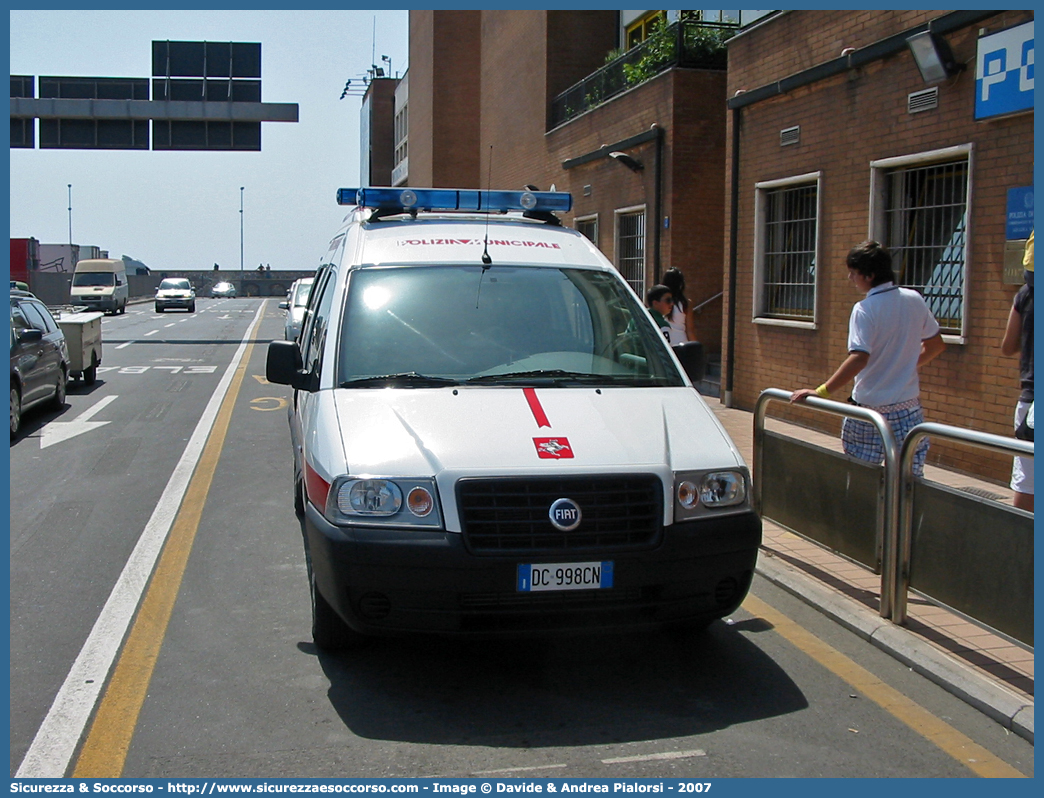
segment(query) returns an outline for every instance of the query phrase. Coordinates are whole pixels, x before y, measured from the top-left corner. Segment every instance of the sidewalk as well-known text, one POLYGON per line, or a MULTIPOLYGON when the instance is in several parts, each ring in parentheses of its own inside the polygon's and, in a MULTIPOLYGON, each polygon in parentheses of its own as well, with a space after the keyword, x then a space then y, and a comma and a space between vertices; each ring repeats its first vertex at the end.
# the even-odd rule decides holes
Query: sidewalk
MULTIPOLYGON (((879 616, 880 576, 793 533, 765 520, 757 573, 788 590, 1033 743, 1034 668, 1033 653, 911 593, 908 606, 908 623, 901 627, 879 616)), ((713 397, 707 397, 707 401, 751 467, 753 463, 753 413, 726 407, 713 397)), ((928 479, 984 496, 1011 502, 1011 490, 964 475, 928 466, 924 475, 928 479)), ((835 438, 768 418, 767 427, 840 452, 840 444, 835 438)))

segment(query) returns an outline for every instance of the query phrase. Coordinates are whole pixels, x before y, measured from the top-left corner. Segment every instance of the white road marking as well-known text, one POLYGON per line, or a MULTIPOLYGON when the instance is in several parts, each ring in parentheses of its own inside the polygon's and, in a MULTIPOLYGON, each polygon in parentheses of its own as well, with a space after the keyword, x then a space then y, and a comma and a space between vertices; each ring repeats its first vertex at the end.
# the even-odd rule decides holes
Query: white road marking
POLYGON ((123 349, 136 342, 134 341, 128 341, 114 348, 117 350, 123 349))
POLYGON ((611 764, 630 763, 648 761, 657 761, 699 757, 706 757, 706 752, 701 749, 687 751, 665 752, 646 755, 613 758, 600 760, 604 764, 611 764))
POLYGON ((117 399, 119 395, 111 395, 103 398, 93 406, 84 411, 75 419, 65 422, 52 421, 43 428, 40 440, 40 449, 45 448, 72 438, 83 433, 101 427, 111 422, 107 421, 91 421, 90 419, 109 404, 117 399))
POLYGON ((489 776, 505 774, 556 769, 560 769, 568 766, 564 763, 556 764, 540 766, 519 767, 499 769, 475 772, 471 775, 478 776, 489 776))
POLYGON ((159 330, 153 330, 145 334, 146 337, 149 336, 153 335, 159 332, 159 330))
POLYGON ((151 516, 97 620, 58 693, 16 773, 16 778, 63 778, 99 697, 167 537, 235 372, 260 321, 266 303, 262 303, 201 417, 151 516))

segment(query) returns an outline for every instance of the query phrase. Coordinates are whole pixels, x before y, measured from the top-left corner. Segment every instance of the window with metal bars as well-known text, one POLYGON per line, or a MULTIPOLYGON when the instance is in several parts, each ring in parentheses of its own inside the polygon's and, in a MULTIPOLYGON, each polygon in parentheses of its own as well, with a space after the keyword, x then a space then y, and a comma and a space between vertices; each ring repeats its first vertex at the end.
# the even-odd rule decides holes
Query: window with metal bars
POLYGON ((761 198, 763 211, 762 252, 760 267, 762 271, 762 287, 761 307, 763 316, 809 321, 814 319, 815 309, 817 223, 818 209, 818 185, 813 184, 791 185, 763 190, 761 198))
POLYGON ((583 218, 577 218, 574 223, 575 229, 587 238, 598 247, 598 221, 597 216, 583 218))
POLYGON ((645 210, 635 212, 619 213, 617 219, 617 268, 639 297, 643 297, 645 290, 645 210))
POLYGON ((900 284, 919 291, 945 332, 958 334, 962 331, 964 299, 968 185, 968 160, 894 169, 885 172, 884 243, 892 252, 894 270, 900 284))

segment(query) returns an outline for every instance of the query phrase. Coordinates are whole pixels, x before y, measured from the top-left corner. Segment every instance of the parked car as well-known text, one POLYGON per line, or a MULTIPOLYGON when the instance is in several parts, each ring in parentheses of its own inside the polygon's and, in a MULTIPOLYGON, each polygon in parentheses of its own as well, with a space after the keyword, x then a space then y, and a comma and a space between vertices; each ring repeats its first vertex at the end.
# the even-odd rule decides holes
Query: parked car
POLYGON ((185 278, 168 278, 161 281, 155 297, 155 312, 163 312, 169 308, 184 308, 190 312, 195 312, 195 303, 196 297, 195 292, 189 280, 185 278))
POLYGON ((235 286, 229 282, 217 282, 211 289, 211 296, 217 298, 233 298, 237 295, 235 286))
POLYGON ((10 422, 11 438, 16 437, 20 429, 23 413, 30 408, 45 402, 57 411, 65 407, 66 389, 69 371, 69 357, 65 336, 45 305, 29 292, 12 290, 10 294, 11 341, 10 396, 10 422))
POLYGON ((292 284, 285 301, 280 303, 279 307, 286 310, 284 335, 286 340, 296 340, 300 332, 314 278, 302 278, 297 280, 292 284))

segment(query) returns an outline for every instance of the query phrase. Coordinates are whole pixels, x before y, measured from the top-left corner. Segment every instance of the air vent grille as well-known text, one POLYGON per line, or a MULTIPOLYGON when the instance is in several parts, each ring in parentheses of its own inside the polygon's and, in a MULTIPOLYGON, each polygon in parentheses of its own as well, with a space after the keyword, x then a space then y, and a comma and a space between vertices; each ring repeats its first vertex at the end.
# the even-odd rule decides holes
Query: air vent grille
POLYGON ((794 126, 780 131, 780 146, 785 146, 798 144, 800 141, 800 126, 794 126))
POLYGON ((908 112, 911 114, 932 110, 938 107, 938 87, 933 87, 928 89, 912 93, 908 95, 908 112))

